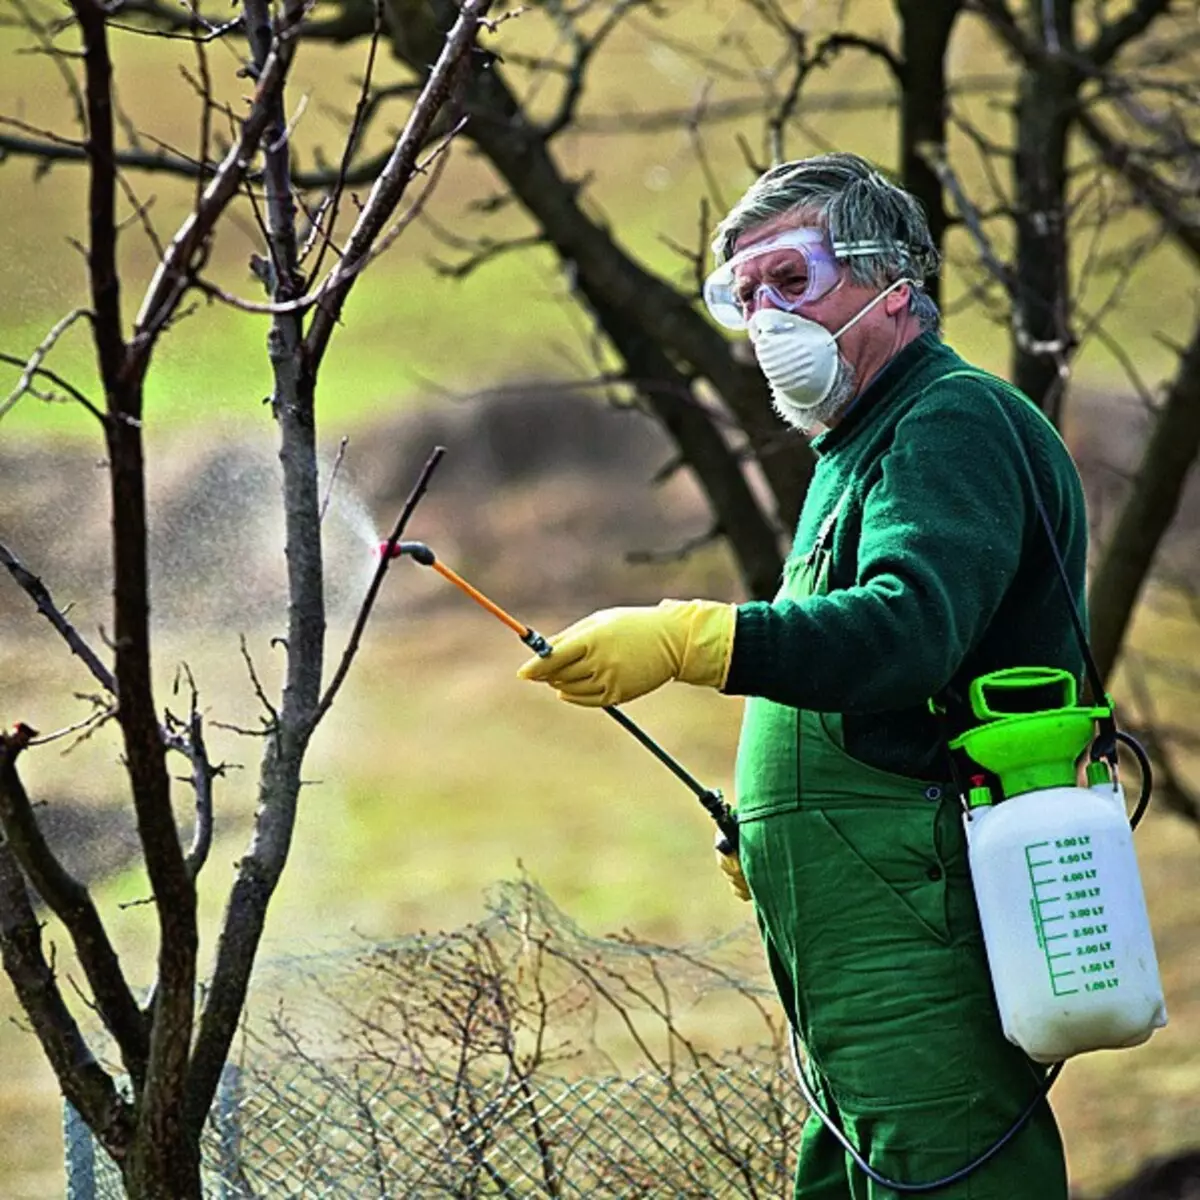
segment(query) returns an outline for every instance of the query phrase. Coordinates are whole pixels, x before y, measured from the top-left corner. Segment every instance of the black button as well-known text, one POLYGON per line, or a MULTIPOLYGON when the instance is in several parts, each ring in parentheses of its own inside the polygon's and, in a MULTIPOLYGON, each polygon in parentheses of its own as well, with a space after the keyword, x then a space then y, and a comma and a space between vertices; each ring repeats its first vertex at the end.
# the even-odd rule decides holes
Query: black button
POLYGON ((937 785, 931 785, 925 789, 924 795, 927 800, 934 801, 940 800, 942 796, 942 788, 937 785))
POLYGON ((937 864, 933 864, 926 870, 927 878, 932 881, 938 881, 942 878, 943 874, 941 866, 937 864))

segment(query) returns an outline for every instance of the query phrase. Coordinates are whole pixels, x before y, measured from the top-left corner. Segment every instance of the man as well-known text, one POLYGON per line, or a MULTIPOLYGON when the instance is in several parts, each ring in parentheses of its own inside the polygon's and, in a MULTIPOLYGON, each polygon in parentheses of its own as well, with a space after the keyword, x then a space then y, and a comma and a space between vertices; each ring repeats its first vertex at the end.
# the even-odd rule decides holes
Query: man
MULTIPOLYGON (((819 1104, 878 1175, 912 1185, 945 1179, 984 1154, 1033 1106, 1032 1117, 992 1158, 937 1193, 958 1200, 1066 1200, 1063 1148, 1049 1105, 1036 1099, 1044 1074, 1000 1033, 972 893, 946 735, 966 719, 956 702, 976 676, 1004 667, 1046 665, 1082 672, 1081 654, 1038 505, 1046 509, 1079 606, 1084 594, 1086 520, 1079 478, 1057 433, 1031 403, 1002 382, 970 366, 938 339, 936 308, 920 287, 938 261, 923 214, 914 199, 856 155, 832 154, 775 167, 756 182, 720 225, 714 247, 720 265, 705 285, 705 303, 722 324, 746 328, 781 418, 810 437, 818 460, 777 598, 734 606, 701 600, 598 611, 552 639, 554 654, 524 664, 521 676, 550 683, 569 702, 594 706, 628 701, 675 678, 747 697, 736 769, 740 861, 727 854, 722 865, 739 891, 749 886, 774 982, 800 1042, 819 1104), (946 726, 930 710, 934 697, 950 711, 946 726)), ((877 1199, 897 1192, 860 1171, 816 1114, 809 1114, 800 1146, 795 1195, 813 1200, 877 1199)))

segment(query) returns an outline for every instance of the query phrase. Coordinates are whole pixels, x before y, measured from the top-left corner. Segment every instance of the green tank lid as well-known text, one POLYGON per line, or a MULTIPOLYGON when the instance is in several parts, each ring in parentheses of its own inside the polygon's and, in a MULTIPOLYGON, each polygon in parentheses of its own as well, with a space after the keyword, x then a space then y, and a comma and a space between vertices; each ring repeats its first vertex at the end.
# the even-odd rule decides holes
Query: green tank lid
POLYGON ((1078 706, 1076 679, 1067 671, 1053 668, 1026 667, 1005 669, 982 676, 972 682, 969 695, 972 712, 982 723, 950 741, 951 748, 964 750, 973 761, 998 776, 1005 798, 1040 789, 1076 785, 1076 762, 1093 736, 1095 720, 1110 714, 1109 708, 1078 706), (1050 687, 1061 688, 1062 705, 1035 711, 1015 710, 1004 698, 1050 687))

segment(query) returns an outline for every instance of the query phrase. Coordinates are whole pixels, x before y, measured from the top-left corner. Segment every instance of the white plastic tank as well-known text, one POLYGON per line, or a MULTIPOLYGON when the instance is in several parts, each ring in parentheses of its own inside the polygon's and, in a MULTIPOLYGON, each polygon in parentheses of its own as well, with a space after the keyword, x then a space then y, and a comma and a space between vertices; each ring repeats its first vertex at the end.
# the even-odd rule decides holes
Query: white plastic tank
POLYGON ((1106 779, 1089 787, 1063 786, 1034 790, 971 808, 964 817, 973 882, 996 1000, 1005 1035, 1038 1062, 1054 1062, 1091 1050, 1134 1046, 1147 1040, 1168 1018, 1122 790, 1106 779))

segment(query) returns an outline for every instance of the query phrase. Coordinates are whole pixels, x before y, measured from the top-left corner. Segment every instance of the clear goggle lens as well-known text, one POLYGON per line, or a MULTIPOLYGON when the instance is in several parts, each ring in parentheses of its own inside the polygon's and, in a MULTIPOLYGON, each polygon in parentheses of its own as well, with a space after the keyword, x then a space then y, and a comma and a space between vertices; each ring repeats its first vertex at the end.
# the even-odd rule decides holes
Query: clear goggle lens
POLYGON ((883 242, 834 243, 831 249, 823 231, 813 228, 791 230, 742 249, 708 276, 703 286, 703 298, 708 311, 719 324, 734 330, 744 330, 751 315, 766 302, 778 309, 793 311, 819 300, 839 284, 839 259, 880 253, 888 248, 883 242))

